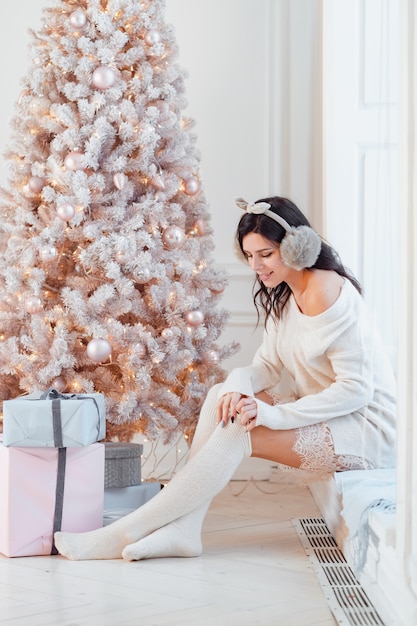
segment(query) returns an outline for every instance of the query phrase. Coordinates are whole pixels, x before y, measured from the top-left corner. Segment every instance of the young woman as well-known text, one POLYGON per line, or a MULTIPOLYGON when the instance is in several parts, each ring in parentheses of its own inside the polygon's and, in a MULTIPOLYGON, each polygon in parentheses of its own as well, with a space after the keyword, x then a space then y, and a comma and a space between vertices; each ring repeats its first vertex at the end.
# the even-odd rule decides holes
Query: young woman
POLYGON ((240 251, 256 274, 255 306, 263 311, 265 320, 264 339, 250 366, 234 369, 223 383, 210 389, 201 411, 188 462, 158 495, 134 512, 104 528, 85 533, 56 533, 55 541, 60 554, 72 559, 103 559, 122 558, 129 560, 167 556, 198 556, 201 552, 201 527, 212 498, 225 487, 244 458, 253 456, 312 472, 312 476, 325 472, 392 467, 395 463, 395 380, 390 363, 366 309, 357 280, 346 270, 334 250, 318 236, 300 210, 289 199, 273 197, 250 204, 239 198, 235 203, 245 211, 238 225, 237 240, 240 251), (293 381, 293 397, 289 401, 273 391, 285 369, 293 381))

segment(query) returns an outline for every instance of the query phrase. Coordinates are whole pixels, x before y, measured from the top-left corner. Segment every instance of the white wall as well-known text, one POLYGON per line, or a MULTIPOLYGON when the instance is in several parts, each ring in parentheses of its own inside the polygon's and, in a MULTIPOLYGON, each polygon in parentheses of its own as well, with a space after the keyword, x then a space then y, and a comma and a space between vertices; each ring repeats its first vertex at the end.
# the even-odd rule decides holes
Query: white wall
MULTIPOLYGON (((201 172, 211 211, 217 262, 228 270, 231 279, 221 304, 232 313, 220 343, 236 340, 242 345, 239 353, 222 364, 227 369, 249 362, 261 339, 262 327, 255 330, 256 318, 251 294, 253 278, 247 267, 236 258, 233 249, 233 238, 240 211, 234 204, 234 198, 239 195, 252 200, 271 194, 288 195, 299 204, 320 229, 321 203, 321 177, 316 173, 320 160, 320 48, 316 14, 320 0, 180 0, 166 0, 166 21, 174 25, 180 51, 179 62, 189 73, 186 85, 189 115, 195 119, 201 162, 201 172)), ((3 4, 0 25, 0 48, 3 60, 3 80, 7 87, 0 102, 0 143, 3 150, 8 138, 10 118, 20 91, 20 82, 28 67, 28 28, 40 29, 42 7, 50 4, 48 0, 19 0, 3 4)), ((5 163, 0 161, 0 183, 5 180, 5 163)), ((263 468, 255 476, 265 477, 263 468)))

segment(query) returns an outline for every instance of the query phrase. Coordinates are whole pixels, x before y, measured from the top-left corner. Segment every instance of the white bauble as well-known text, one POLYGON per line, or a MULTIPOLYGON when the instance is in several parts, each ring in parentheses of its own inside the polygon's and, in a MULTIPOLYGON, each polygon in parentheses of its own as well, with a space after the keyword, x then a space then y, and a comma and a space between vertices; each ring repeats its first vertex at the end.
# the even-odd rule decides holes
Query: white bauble
POLYGON ((90 359, 97 362, 102 362, 106 360, 110 356, 112 351, 111 346, 107 340, 100 338, 96 339, 93 339, 88 343, 87 348, 87 354, 90 359))
POLYGON ((116 75, 113 69, 107 66, 100 66, 94 71, 92 79, 93 85, 99 89, 102 90, 108 89, 114 85, 116 79, 116 75))
POLYGON ((73 206, 69 203, 64 203, 60 205, 58 205, 56 210, 58 217, 63 221, 69 221, 73 218, 75 214, 75 210, 73 206))
POLYGON ((33 296, 26 298, 24 306, 27 313, 33 314, 38 312, 42 310, 42 303, 39 297, 33 296))
POLYGON ((150 46, 154 45, 160 42, 161 41, 161 37, 160 32, 154 29, 151 29, 145 34, 145 38, 144 38, 147 45, 150 46))
POLYGON ((75 30, 80 30, 84 29, 87 23, 87 17, 84 11, 80 7, 70 14, 69 20, 71 27, 75 30))
POLYGON ((55 246, 51 245, 44 245, 46 246, 42 246, 39 250, 39 256, 42 262, 48 262, 52 261, 57 258, 58 252, 55 246))

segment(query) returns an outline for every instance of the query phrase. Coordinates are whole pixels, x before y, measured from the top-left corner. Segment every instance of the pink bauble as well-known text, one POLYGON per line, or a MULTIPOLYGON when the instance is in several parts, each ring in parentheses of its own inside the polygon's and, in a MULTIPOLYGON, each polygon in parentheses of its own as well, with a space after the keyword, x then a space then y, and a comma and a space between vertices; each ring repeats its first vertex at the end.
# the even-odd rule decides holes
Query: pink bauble
POLYGON ((110 345, 108 341, 99 337, 98 339, 93 339, 88 343, 87 348, 87 354, 90 359, 97 362, 102 362, 106 360, 111 354, 112 350, 110 345))
POLYGON ((92 81, 95 87, 101 90, 107 89, 113 86, 116 79, 116 75, 113 69, 107 66, 100 66, 94 71, 92 81))
POLYGON ((42 190, 45 184, 45 180, 42 178, 37 176, 33 176, 29 179, 28 183, 29 189, 34 193, 40 193, 42 190))
POLYGON ((55 246, 51 245, 44 245, 46 246, 42 246, 39 250, 39 256, 42 262, 48 262, 52 261, 57 258, 58 252, 55 246))
POLYGON ((215 350, 208 350, 203 356, 203 361, 206 365, 210 366, 218 364, 220 360, 220 356, 218 352, 215 350))
POLYGON ((67 384, 64 377, 63 376, 59 376, 54 379, 51 383, 52 388, 53 388, 62 393, 65 389, 67 385, 67 384))
POLYGON ((113 177, 113 181, 115 186, 118 190, 122 190, 124 187, 126 183, 126 176, 122 173, 116 173, 113 177))
POLYGON ((118 263, 122 264, 126 263, 129 259, 129 254, 126 252, 128 251, 120 250, 115 253, 115 258, 118 263))
POLYGON ((71 27, 75 30, 82 30, 86 25, 87 21, 87 17, 85 13, 82 9, 78 8, 70 14, 69 20, 71 27))
POLYGON ((150 280, 151 276, 150 270, 146 267, 145 267, 136 271, 134 277, 135 277, 135 281, 139 284, 144 284, 148 282, 150 280))
POLYGON ((198 310, 192 310, 194 311, 190 311, 185 314, 185 318, 188 325, 196 327, 197 326, 201 325, 204 321, 204 315, 202 311, 198 310))
POLYGON ((161 41, 161 37, 160 32, 154 29, 152 29, 148 31, 147 32, 144 38, 147 45, 150 46, 154 45, 160 42, 161 41))
POLYGON ((173 249, 180 248, 183 244, 185 240, 185 232, 181 227, 177 226, 170 226, 164 230, 162 237, 164 243, 168 248, 173 249))
POLYGON ((29 104, 29 111, 35 116, 40 116, 45 115, 49 113, 50 103, 49 99, 45 97, 34 96, 31 100, 29 104))
POLYGON ((72 171, 83 170, 84 168, 83 162, 84 154, 80 152, 76 151, 72 151, 65 157, 64 164, 65 168, 72 171))
POLYGON ((75 214, 75 210, 73 206, 69 203, 64 203, 58 206, 57 207, 56 212, 59 218, 63 221, 69 221, 73 218, 75 214))
POLYGON ((137 342, 133 347, 135 354, 141 358, 143 358, 146 354, 146 347, 143 343, 137 342))
POLYGON ((164 328, 161 333, 161 337, 165 340, 169 340, 173 338, 174 337, 174 333, 172 329, 170 328, 164 328))
POLYGON ((191 177, 183 181, 184 192, 188 195, 193 195, 197 194, 200 190, 200 182, 198 178, 194 176, 191 176, 191 177))
POLYGON ((223 293, 225 288, 224 286, 219 284, 219 285, 212 286, 210 289, 213 294, 218 295, 223 293))
POLYGON ((41 299, 35 296, 32 296, 25 299, 25 309, 27 313, 33 314, 38 312, 42 310, 42 304, 41 299))

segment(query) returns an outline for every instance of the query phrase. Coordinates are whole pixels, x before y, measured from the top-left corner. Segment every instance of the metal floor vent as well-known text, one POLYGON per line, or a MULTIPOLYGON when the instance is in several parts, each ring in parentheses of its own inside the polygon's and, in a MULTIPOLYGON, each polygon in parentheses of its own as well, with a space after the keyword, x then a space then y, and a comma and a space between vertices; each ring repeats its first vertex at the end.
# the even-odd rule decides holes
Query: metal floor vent
POLYGON ((384 624, 355 575, 335 541, 323 519, 319 518, 292 519, 294 526, 322 588, 330 609, 339 625, 344 626, 384 626, 384 624))

